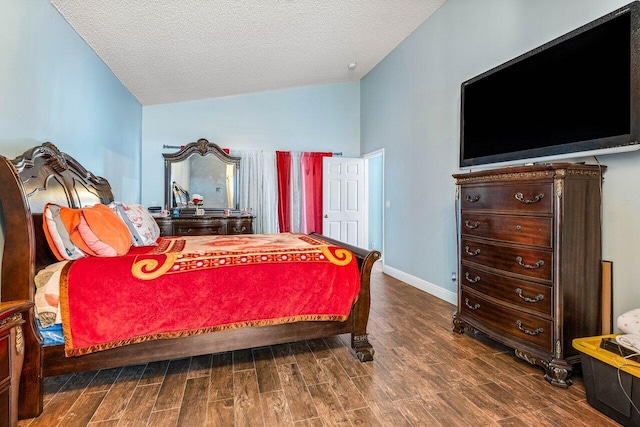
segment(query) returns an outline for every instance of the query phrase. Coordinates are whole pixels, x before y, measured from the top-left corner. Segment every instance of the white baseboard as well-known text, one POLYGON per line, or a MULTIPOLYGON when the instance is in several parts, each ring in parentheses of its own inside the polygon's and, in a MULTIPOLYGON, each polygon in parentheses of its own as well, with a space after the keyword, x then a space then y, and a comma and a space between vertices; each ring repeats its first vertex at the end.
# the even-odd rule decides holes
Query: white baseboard
POLYGON ((383 265, 383 272, 414 287, 452 304, 457 306, 457 293, 444 289, 441 287, 401 271, 388 266, 389 265, 383 265))

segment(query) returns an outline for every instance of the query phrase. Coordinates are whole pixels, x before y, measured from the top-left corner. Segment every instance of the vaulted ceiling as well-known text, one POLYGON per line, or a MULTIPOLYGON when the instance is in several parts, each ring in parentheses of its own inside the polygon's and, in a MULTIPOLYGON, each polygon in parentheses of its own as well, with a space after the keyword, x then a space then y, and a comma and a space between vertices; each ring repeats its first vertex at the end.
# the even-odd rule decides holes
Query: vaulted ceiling
POLYGON ((143 105, 177 102, 312 85, 358 81, 447 0, 126 0, 50 0, 53 5, 114 73, 117 77, 143 105))

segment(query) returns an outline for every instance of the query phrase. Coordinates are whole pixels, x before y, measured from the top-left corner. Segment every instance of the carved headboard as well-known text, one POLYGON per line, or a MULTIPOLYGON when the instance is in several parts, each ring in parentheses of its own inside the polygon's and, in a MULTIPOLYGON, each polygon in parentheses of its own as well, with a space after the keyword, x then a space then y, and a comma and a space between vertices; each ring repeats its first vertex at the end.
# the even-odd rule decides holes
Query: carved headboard
POLYGON ((1 301, 20 299, 33 300, 33 276, 37 269, 56 261, 46 241, 42 227, 42 211, 47 202, 75 208, 93 205, 99 203, 107 204, 113 201, 113 195, 108 181, 89 172, 72 157, 60 151, 51 143, 47 142, 28 151, 12 160, 0 155, 0 204, 5 218, 5 243, 2 264, 2 278, 1 301))

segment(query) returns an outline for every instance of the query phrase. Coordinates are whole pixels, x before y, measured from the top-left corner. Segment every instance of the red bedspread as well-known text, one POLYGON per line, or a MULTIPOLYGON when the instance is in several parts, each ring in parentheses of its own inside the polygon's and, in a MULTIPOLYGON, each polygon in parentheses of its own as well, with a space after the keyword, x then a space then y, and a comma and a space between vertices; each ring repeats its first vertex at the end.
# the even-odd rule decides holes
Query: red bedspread
POLYGON ((60 296, 66 355, 73 356, 153 339, 171 338, 246 326, 268 325, 299 321, 346 320, 359 292, 359 273, 355 257, 348 251, 305 235, 283 233, 275 235, 207 236, 161 239, 157 248, 134 248, 126 256, 110 258, 83 258, 69 263, 62 272, 60 296))

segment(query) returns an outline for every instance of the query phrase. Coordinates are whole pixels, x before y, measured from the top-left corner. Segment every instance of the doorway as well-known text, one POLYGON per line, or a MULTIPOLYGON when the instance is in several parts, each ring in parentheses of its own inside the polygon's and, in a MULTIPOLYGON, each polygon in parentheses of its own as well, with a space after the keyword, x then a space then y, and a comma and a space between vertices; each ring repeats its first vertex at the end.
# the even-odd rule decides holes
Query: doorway
POLYGON ((367 249, 372 250, 379 250, 384 255, 384 152, 384 148, 364 155, 365 165, 365 172, 366 178, 365 183, 366 205, 367 203, 365 225, 366 223, 367 249))
POLYGON ((373 249, 383 251, 384 243, 384 148, 358 158, 323 157, 323 229, 322 234, 340 241, 369 250, 373 249))

